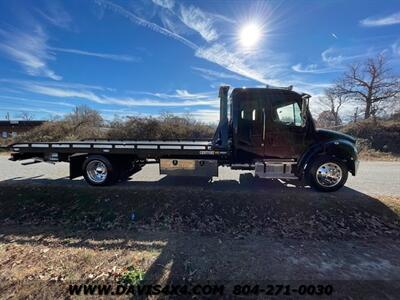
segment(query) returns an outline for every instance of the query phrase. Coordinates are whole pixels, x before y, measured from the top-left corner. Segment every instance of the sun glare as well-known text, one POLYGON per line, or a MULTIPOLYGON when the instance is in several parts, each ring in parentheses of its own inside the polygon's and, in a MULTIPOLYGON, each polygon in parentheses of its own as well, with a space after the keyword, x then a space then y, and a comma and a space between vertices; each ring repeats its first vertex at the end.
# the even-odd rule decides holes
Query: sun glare
POLYGON ((239 39, 242 46, 247 47, 253 47, 258 43, 262 36, 262 32, 261 28, 257 24, 251 23, 242 27, 239 33, 239 39))

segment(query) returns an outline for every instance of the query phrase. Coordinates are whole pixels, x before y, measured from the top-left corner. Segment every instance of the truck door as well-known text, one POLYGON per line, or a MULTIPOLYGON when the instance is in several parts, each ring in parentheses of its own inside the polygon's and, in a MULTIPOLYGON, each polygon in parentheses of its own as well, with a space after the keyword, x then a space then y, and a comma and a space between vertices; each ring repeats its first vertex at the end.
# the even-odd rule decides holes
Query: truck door
POLYGON ((284 158, 298 158, 304 150, 306 146, 306 128, 303 123, 301 115, 301 108, 297 99, 289 99, 282 97, 283 98, 277 101, 271 101, 270 114, 268 125, 266 129, 265 152, 265 156, 269 157, 284 158))
POLYGON ((250 92, 240 94, 239 106, 238 127, 237 139, 239 148, 244 151, 255 156, 264 157, 263 124, 263 106, 264 102, 259 93, 250 92))

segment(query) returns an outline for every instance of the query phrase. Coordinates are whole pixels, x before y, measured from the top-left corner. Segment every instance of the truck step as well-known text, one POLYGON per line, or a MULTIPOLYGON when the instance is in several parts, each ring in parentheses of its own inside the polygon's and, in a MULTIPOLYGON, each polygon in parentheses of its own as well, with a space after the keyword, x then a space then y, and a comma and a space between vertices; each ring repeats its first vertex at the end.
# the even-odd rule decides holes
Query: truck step
POLYGON ((279 179, 277 178, 285 179, 298 179, 298 177, 293 174, 293 167, 297 163, 293 160, 269 160, 265 161, 255 162, 255 176, 261 178, 279 179))

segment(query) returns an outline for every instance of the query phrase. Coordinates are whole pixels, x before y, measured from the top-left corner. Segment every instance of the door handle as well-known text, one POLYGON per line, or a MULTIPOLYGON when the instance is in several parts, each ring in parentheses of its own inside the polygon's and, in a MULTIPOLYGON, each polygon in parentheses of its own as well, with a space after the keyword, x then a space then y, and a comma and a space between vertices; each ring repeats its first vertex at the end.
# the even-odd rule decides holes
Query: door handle
POLYGON ((262 137, 263 141, 265 141, 266 129, 266 117, 265 110, 264 108, 262 109, 263 115, 263 130, 262 137))

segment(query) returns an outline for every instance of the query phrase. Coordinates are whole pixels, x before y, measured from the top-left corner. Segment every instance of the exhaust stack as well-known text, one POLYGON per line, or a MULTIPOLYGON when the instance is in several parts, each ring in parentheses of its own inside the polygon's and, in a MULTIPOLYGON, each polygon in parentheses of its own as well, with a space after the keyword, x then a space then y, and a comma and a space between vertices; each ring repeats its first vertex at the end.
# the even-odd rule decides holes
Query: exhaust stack
POLYGON ((228 118, 227 115, 228 96, 229 86, 221 86, 219 90, 220 106, 220 123, 223 122, 227 121, 228 118))
POLYGON ((221 86, 219 90, 220 106, 220 119, 219 124, 215 133, 213 140, 213 146, 217 148, 227 148, 228 144, 229 131, 228 116, 228 98, 229 86, 221 86))

